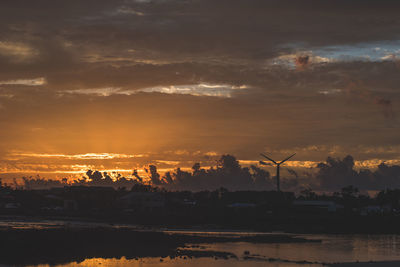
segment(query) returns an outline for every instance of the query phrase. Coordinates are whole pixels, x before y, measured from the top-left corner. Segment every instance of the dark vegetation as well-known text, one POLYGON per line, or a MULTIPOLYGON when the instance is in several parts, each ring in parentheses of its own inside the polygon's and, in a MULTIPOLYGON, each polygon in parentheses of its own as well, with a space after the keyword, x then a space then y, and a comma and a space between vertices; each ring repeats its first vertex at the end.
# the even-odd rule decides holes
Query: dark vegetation
MULTIPOLYGON (((66 179, 54 180, 37 177, 24 177, 21 183, 14 182, 13 187, 21 187, 25 189, 42 189, 69 186, 100 186, 129 189, 137 184, 147 184, 170 191, 212 191, 222 187, 232 191, 268 191, 277 189, 275 178, 266 170, 254 165, 247 167, 242 167, 233 155, 222 155, 214 167, 207 169, 201 167, 200 163, 195 163, 190 172, 177 168, 173 172, 168 172, 163 175, 159 174, 155 165, 148 165, 146 177, 140 177, 135 169, 130 177, 125 177, 118 173, 111 173, 88 170, 85 176, 72 182, 66 179)), ((388 188, 400 188, 400 166, 381 163, 376 170, 362 169, 356 171, 353 157, 347 156, 341 160, 330 157, 324 162, 319 163, 316 168, 300 172, 283 166, 282 171, 284 176, 281 180, 281 188, 286 191, 299 192, 306 189, 311 188, 317 191, 332 192, 339 191, 343 188, 351 185, 356 187, 363 192, 374 190, 384 190, 388 188)))
POLYGON ((129 190, 106 187, 72 186, 41 190, 30 190, 16 189, 4 186, 0 188, 0 213, 4 216, 22 216, 43 219, 81 220, 101 222, 134 224, 153 227, 188 228, 205 228, 244 229, 262 231, 278 230, 292 232, 376 233, 399 233, 398 224, 400 220, 400 189, 380 191, 375 197, 361 194, 356 187, 349 186, 333 194, 318 194, 310 189, 302 191, 298 196, 291 192, 263 191, 236 191, 232 192, 222 188, 212 191, 191 192, 187 191, 169 191, 148 185, 137 184, 129 190))
POLYGON ((241 190, 270 190, 275 187, 273 179, 268 171, 262 169, 256 166, 242 167, 233 155, 224 155, 216 162, 216 166, 207 169, 201 168, 200 163, 195 163, 192 167, 192 171, 185 171, 180 168, 175 169, 173 172, 168 172, 163 175, 159 174, 155 165, 150 165, 145 169, 148 177, 140 177, 136 169, 128 179, 120 174, 103 172, 88 170, 85 176, 80 179, 69 181, 65 179, 58 180, 46 179, 39 177, 23 177, 21 185, 14 181, 13 187, 21 187, 25 189, 39 189, 68 186, 108 186, 116 188, 130 188, 138 184, 149 184, 156 187, 164 188, 165 190, 174 191, 178 190, 193 191, 214 190, 223 187, 232 191, 241 190))

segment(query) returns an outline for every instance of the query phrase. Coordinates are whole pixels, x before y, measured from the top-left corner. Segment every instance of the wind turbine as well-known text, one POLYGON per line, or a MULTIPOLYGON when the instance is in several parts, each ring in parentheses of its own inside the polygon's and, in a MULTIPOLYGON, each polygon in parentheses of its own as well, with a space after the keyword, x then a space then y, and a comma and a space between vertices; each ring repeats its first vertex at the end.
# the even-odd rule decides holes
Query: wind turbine
MULTIPOLYGON (((283 160, 280 162, 279 163, 265 155, 261 153, 260 154, 260 155, 266 158, 275 164, 277 168, 276 170, 277 186, 277 190, 279 193, 280 189, 280 165, 288 160, 293 157, 293 156, 297 154, 295 153, 287 158, 283 160)), ((269 165, 269 164, 263 161, 259 161, 260 164, 265 165, 269 165)))

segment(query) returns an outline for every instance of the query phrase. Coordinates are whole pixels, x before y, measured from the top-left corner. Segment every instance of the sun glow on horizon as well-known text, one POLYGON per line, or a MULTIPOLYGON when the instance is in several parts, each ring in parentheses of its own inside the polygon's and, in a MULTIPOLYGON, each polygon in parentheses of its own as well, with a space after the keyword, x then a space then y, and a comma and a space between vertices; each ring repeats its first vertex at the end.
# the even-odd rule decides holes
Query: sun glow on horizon
MULTIPOLYGON (((111 174, 119 173, 128 178, 132 177, 133 170, 137 170, 138 173, 145 178, 148 174, 146 171, 149 165, 155 165, 158 171, 161 175, 167 172, 172 172, 178 168, 189 172, 195 162, 201 162, 201 168, 208 169, 216 165, 216 159, 219 157, 217 152, 207 152, 199 154, 211 158, 207 160, 202 160, 193 156, 193 159, 188 158, 189 152, 182 154, 182 152, 176 153, 172 158, 168 159, 161 158, 154 155, 146 154, 95 153, 74 154, 18 152, 11 152, 6 159, 10 162, 0 164, 0 173, 4 174, 27 175, 47 175, 53 178, 61 179, 67 176, 78 178, 82 177, 89 170, 104 172, 111 174)), ((355 160, 355 169, 372 169, 377 168, 379 164, 384 163, 388 165, 396 165, 400 164, 400 159, 392 159, 386 160, 374 159, 368 160, 355 160)), ((316 168, 320 161, 310 161, 294 160, 285 162, 284 167, 298 169, 311 169, 316 168)), ((259 159, 238 159, 239 163, 244 167, 248 167, 252 165, 268 169, 272 174, 274 171, 274 166, 259 166, 259 159)), ((197 152, 192 155, 197 155, 197 152)))

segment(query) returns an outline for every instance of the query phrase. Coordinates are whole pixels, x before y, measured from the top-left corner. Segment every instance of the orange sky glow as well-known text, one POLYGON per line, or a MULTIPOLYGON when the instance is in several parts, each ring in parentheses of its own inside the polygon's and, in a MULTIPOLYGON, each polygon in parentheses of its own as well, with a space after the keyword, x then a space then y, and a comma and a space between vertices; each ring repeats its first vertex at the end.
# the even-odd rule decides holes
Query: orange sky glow
MULTIPOLYGON (((362 8, 354 2, 339 0, 332 6, 326 1, 313 2, 313 8, 295 1, 236 1, 227 3, 208 0, 196 1, 93 1, 64 1, 60 4, 45 0, 39 9, 33 1, 20 5, 12 1, 2 4, 0 25, 0 177, 7 180, 36 175, 47 178, 80 177, 89 169, 110 172, 117 171, 129 177, 136 168, 144 177, 146 165, 156 165, 160 173, 178 168, 189 169, 197 161, 205 168, 216 166, 216 160, 223 154, 234 155, 243 166, 258 165, 261 151, 278 160, 297 153, 285 166, 301 171, 312 171, 329 157, 342 158, 351 154, 355 160, 355 167, 373 169, 383 162, 390 165, 400 164, 399 114, 400 110, 399 72, 400 44, 397 4, 393 1, 378 8, 371 2, 369 8, 362 8), (352 8, 358 11, 356 15, 347 12, 352 8)), ((266 166, 267 171, 274 172, 273 167, 266 166)))

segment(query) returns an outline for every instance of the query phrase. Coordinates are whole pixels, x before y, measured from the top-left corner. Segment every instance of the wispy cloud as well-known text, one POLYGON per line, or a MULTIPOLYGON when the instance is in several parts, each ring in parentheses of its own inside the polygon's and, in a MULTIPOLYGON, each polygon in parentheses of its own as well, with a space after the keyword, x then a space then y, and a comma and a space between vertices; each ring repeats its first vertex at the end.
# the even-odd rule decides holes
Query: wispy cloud
POLYGON ((10 58, 16 61, 26 61, 31 60, 35 57, 39 55, 39 53, 37 50, 26 44, 15 42, 8 42, 0 41, 0 55, 2 55, 10 58))
POLYGON ((20 79, 12 80, 0 81, 0 85, 17 85, 34 86, 41 86, 46 84, 47 82, 45 78, 43 77, 39 77, 41 78, 27 79, 20 79))
POLYGON ((146 14, 142 12, 135 9, 131 7, 125 6, 121 6, 123 7, 119 7, 116 12, 120 14, 125 14, 132 15, 143 16, 146 14))
POLYGON ((58 93, 63 94, 67 93, 74 94, 94 95, 103 96, 108 96, 116 94, 125 94, 119 90, 121 90, 121 88, 115 87, 103 87, 101 88, 94 88, 78 89, 61 91, 58 93))
POLYGON ((93 159, 114 159, 135 158, 140 158, 145 156, 141 154, 135 155, 124 154, 108 153, 93 153, 77 154, 73 155, 63 154, 50 154, 30 153, 11 153, 11 156, 27 157, 40 158, 55 158, 76 159, 86 160, 93 159))
POLYGON ((196 96, 228 97, 227 98, 231 97, 235 91, 241 90, 248 89, 248 86, 243 85, 239 86, 230 85, 226 84, 214 84, 203 83, 199 84, 179 85, 164 86, 152 87, 132 90, 126 89, 119 87, 111 87, 97 88, 81 89, 60 91, 61 94, 66 93, 78 94, 97 95, 101 96, 122 95, 131 95, 136 94, 141 92, 150 93, 177 94, 184 94, 196 96))
POLYGON ((168 94, 186 94, 198 96, 204 96, 225 97, 231 97, 233 93, 237 90, 243 90, 249 88, 245 85, 239 86, 228 85, 222 84, 209 84, 203 83, 205 84, 186 85, 170 86, 152 87, 139 90, 139 91, 144 92, 156 92, 168 94))

